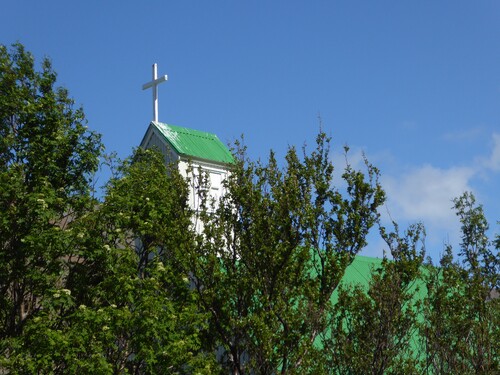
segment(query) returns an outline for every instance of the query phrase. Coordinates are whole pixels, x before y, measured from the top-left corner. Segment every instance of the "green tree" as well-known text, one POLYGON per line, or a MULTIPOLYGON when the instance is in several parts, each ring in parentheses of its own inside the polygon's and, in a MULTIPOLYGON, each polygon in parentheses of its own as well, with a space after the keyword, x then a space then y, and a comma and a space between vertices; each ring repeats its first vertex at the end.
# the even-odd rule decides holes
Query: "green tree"
POLYGON ((189 253, 190 266, 201 309, 210 313, 210 336, 226 369, 234 374, 257 373, 264 374, 287 373, 305 373, 318 371, 321 352, 315 344, 319 334, 326 329, 326 318, 332 294, 337 287, 346 267, 366 243, 366 234, 378 218, 377 209, 384 200, 384 194, 377 181, 378 171, 367 163, 367 175, 348 166, 342 176, 346 186, 344 195, 332 185, 334 168, 330 160, 329 149, 330 139, 321 131, 316 138, 316 150, 309 154, 305 150, 301 159, 293 147, 287 151, 285 166, 280 168, 273 152, 266 163, 248 161, 243 147, 236 149, 237 160, 225 185, 227 193, 217 204, 212 206, 207 196, 205 210, 200 217, 205 231, 198 236, 196 251, 189 253))
POLYGON ((163 157, 155 151, 136 150, 132 158, 120 164, 99 202, 92 195, 92 180, 103 148, 98 135, 86 129, 83 111, 75 108, 65 89, 55 87, 56 75, 46 58, 37 72, 33 57, 18 44, 9 49, 0 45, 0 326, 0 373, 204 374, 351 373, 499 373, 500 361, 497 345, 500 340, 499 258, 500 237, 490 240, 483 210, 469 193, 455 199, 455 208, 462 224, 461 263, 454 260, 449 245, 439 267, 423 266, 422 225, 411 226, 403 236, 380 230, 393 258, 372 271, 368 288, 339 286, 346 269, 366 243, 367 232, 379 221, 378 209, 386 198, 378 182, 378 170, 365 160, 365 172, 347 166, 342 175, 343 186, 334 186, 334 167, 330 158, 330 139, 320 130, 312 153, 289 148, 282 167, 272 151, 267 162, 251 162, 242 147, 236 144, 236 160, 224 185, 225 193, 218 202, 211 199, 206 175, 193 170, 193 181, 184 181, 175 165, 165 166, 163 157), (188 182, 192 182, 203 201, 200 212, 188 208, 188 182), (420 298, 418 285, 423 279, 427 295, 420 298))
POLYGON ((333 307, 330 319, 330 329, 322 337, 322 343, 327 355, 328 368, 340 374, 388 374, 419 373, 419 367, 421 346, 418 335, 418 319, 421 315, 422 292, 421 271, 424 254, 424 229, 421 224, 411 225, 402 238, 398 233, 398 227, 395 223, 395 232, 389 233, 381 227, 381 233, 389 248, 393 260, 383 259, 381 266, 372 270, 367 287, 359 285, 342 285, 339 289, 337 302, 333 307))
POLYGON ((199 312, 189 281, 189 269, 185 255, 195 246, 192 219, 193 212, 188 207, 188 190, 186 182, 178 171, 177 165, 165 165, 163 156, 154 151, 138 149, 130 163, 125 163, 118 177, 110 181, 102 207, 97 214, 101 223, 105 223, 105 242, 119 260, 124 256, 124 262, 116 261, 107 262, 112 268, 105 271, 103 281, 96 287, 98 304, 113 304, 117 307, 112 311, 121 311, 108 331, 113 337, 113 353, 109 352, 109 362, 114 363, 120 362, 130 373, 153 373, 157 374, 172 373, 200 373, 213 374, 216 370, 214 351, 204 351, 202 335, 206 328, 206 314, 199 312), (123 264, 123 269, 116 269, 116 264, 123 264))
POLYGON ((426 300, 425 319, 420 334, 426 339, 426 368, 432 373, 492 374, 500 372, 500 357, 498 347, 500 340, 500 299, 498 299, 500 263, 498 235, 493 242, 489 240, 487 233, 489 227, 481 206, 476 204, 474 196, 468 192, 454 200, 454 206, 461 223, 462 240, 459 253, 462 263, 454 260, 452 246, 448 246, 438 268, 431 267, 426 281, 428 296, 426 300))
POLYGON ((72 223, 70 231, 73 235, 73 254, 66 273, 66 288, 55 290, 35 318, 26 323, 25 334, 11 343, 8 367, 22 373, 44 373, 65 374, 69 373, 136 374, 211 374, 217 371, 214 352, 204 350, 201 336, 207 325, 205 314, 199 312, 194 295, 189 285, 189 275, 182 271, 185 267, 178 263, 183 260, 181 254, 194 244, 191 221, 191 213, 186 204, 187 198, 186 184, 175 169, 167 169, 161 156, 157 152, 137 150, 132 163, 126 161, 117 177, 108 183, 104 200, 92 211, 72 223))
POLYGON ((87 130, 82 109, 75 110, 66 90, 55 87, 56 76, 48 60, 43 60, 40 72, 36 71, 33 57, 19 44, 10 49, 0 46, 0 289, 0 372, 57 374, 86 373, 118 374, 213 373, 217 371, 213 351, 203 351, 202 334, 207 325, 205 314, 199 312, 189 281, 182 254, 194 246, 190 212, 187 206, 187 186, 174 168, 167 169, 161 156, 155 152, 138 150, 131 161, 126 161, 107 185, 101 202, 93 198, 91 181, 102 147, 99 136, 87 130))
POLYGON ((73 109, 73 102, 65 89, 55 87, 56 75, 48 59, 42 60, 41 71, 36 70, 34 59, 19 43, 10 49, 0 44, 0 340, 20 335, 26 322, 37 312, 54 289, 64 286, 63 276, 67 260, 72 251, 70 237, 65 230, 69 218, 76 218, 92 206, 90 178, 98 166, 98 157, 102 148, 99 135, 87 130, 82 109, 73 109))

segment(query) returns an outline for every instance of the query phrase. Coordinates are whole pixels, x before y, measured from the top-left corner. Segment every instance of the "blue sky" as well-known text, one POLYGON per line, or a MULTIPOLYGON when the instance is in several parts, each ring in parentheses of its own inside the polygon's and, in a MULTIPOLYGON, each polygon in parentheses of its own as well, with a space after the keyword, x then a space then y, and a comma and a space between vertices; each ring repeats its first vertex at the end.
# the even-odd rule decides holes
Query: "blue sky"
MULTIPOLYGON (((152 116, 151 92, 141 91, 142 84, 151 79, 151 65, 158 62, 160 75, 167 74, 170 80, 160 86, 159 121, 216 133, 222 141, 229 143, 244 134, 251 156, 265 158, 272 147, 281 157, 289 145, 312 144, 321 118, 324 130, 333 137, 334 157, 340 167, 343 158, 338 153, 345 143, 351 147, 351 163, 359 163, 362 151, 380 170, 389 198, 385 209, 402 227, 421 219, 427 226, 427 251, 436 260, 447 241, 458 244, 458 223, 451 209, 451 199, 466 190, 472 190, 484 206, 492 228, 497 232, 500 207, 499 191, 500 181, 500 2, 496 1, 247 1, 65 1, 5 0, 2 5, 0 43, 8 44, 19 41, 39 59, 47 55, 52 59, 59 81, 84 108, 90 128, 102 134, 107 149, 125 158, 138 145, 152 116)), ((382 244, 372 243, 364 254, 381 255, 382 244)))

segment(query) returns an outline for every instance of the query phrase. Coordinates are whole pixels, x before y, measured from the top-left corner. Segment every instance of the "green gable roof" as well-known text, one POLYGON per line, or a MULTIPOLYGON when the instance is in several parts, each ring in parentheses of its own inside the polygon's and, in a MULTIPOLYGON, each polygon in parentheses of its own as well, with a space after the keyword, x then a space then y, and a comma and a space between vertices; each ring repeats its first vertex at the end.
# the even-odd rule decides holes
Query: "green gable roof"
POLYGON ((195 158, 229 164, 235 162, 229 150, 219 139, 215 134, 177 126, 152 121, 150 125, 156 128, 159 132, 178 154, 190 158, 195 158))
MULTIPOLYGON (((357 285, 361 286, 364 290, 368 290, 372 275, 372 271, 382 268, 383 259, 364 256, 356 255, 353 261, 346 269, 342 279, 341 280, 341 284, 346 285, 357 285)), ((415 291, 414 298, 423 298, 427 293, 424 280, 421 277, 416 279, 412 286, 415 291)), ((424 266, 421 266, 421 270, 425 275, 427 272, 424 266)), ((391 259, 389 262, 393 262, 391 259)))
POLYGON ((372 270, 379 268, 382 264, 382 259, 358 255, 356 255, 353 262, 348 266, 342 279, 342 283, 351 285, 358 284, 364 287, 368 288, 371 277, 372 270))

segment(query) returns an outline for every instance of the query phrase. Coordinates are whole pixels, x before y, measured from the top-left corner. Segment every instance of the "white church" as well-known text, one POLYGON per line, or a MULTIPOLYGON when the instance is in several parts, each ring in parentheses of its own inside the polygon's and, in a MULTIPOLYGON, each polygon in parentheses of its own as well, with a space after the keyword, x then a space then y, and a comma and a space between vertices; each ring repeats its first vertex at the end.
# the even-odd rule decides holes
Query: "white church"
MULTIPOLYGON (((215 134, 187 128, 166 124, 158 121, 158 85, 168 79, 167 75, 157 77, 157 64, 153 64, 153 80, 143 85, 143 90, 151 88, 153 92, 153 118, 140 144, 143 149, 156 148, 164 155, 166 163, 177 162, 181 176, 188 178, 189 168, 195 175, 201 171, 209 177, 210 196, 216 200, 223 194, 222 181, 227 177, 230 165, 233 161, 233 156, 229 150, 215 134)), ((197 212, 199 206, 199 197, 195 190, 195 186, 192 184, 189 199, 190 207, 197 212)))

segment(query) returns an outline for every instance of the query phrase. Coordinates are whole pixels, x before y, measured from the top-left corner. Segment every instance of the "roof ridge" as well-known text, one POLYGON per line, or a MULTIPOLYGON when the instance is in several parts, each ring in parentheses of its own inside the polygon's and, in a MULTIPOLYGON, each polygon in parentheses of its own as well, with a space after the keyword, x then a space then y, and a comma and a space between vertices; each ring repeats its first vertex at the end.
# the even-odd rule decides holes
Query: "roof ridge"
MULTIPOLYGON (((187 133, 194 136, 200 136, 199 134, 210 135, 210 136, 218 138, 218 136, 214 133, 187 127, 177 125, 162 123, 159 124, 165 125, 169 127, 174 128, 185 130, 186 132, 187 133), (199 133, 197 134, 193 134, 190 132, 192 132, 199 133)), ((179 130, 176 131, 180 132, 179 130)))

